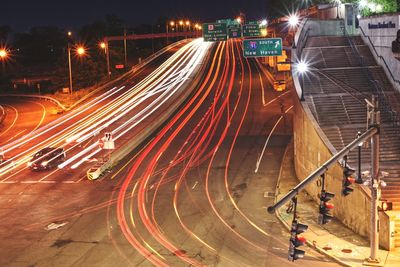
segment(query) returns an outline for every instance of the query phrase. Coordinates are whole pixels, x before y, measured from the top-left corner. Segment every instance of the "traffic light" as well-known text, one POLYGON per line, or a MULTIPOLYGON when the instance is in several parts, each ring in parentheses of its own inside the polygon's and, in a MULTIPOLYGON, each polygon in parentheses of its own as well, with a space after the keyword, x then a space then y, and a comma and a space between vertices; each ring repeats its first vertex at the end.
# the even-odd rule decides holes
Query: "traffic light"
POLYGON ((334 194, 324 190, 321 192, 320 201, 321 199, 319 210, 318 224, 325 224, 331 221, 333 217, 329 212, 334 208, 334 204, 327 202, 330 200, 335 196, 334 194))
POLYGON ((306 241, 305 237, 297 235, 302 233, 308 229, 308 225, 302 224, 297 222, 297 220, 293 220, 291 228, 291 234, 289 246, 288 256, 288 260, 294 261, 298 259, 303 258, 305 254, 305 251, 296 248, 303 245, 305 245, 306 241))
POLYGON ((354 191, 354 189, 349 186, 354 183, 355 183, 355 178, 351 177, 355 172, 355 170, 347 166, 345 166, 343 170, 343 185, 342 194, 345 196, 349 195, 350 193, 354 191))

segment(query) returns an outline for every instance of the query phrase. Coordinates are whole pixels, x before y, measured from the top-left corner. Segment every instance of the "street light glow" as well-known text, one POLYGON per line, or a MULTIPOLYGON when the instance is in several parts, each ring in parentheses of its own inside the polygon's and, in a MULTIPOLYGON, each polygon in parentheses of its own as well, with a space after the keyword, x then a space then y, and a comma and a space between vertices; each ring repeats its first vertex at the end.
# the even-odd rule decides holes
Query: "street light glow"
POLYGON ((302 74, 307 72, 309 69, 309 67, 307 63, 303 61, 301 61, 297 63, 296 68, 298 72, 302 74))
POLYGON ((174 26, 175 24, 174 20, 173 22, 172 20, 170 23, 170 26, 174 26))
POLYGON ((239 17, 237 17, 236 20, 238 23, 241 23, 241 18, 239 17))
POLYGON ((291 27, 293 27, 297 26, 297 25, 299 22, 299 17, 295 14, 291 14, 289 17, 289 18, 288 22, 291 27))
POLYGON ((7 58, 8 54, 7 50, 3 48, 1 49, 0 50, 0 57, 2 60, 6 58, 7 58))
POLYGON ((99 44, 100 48, 105 49, 106 47, 106 43, 104 42, 102 42, 99 44))
POLYGON ((85 54, 85 52, 86 52, 84 47, 82 46, 78 46, 76 50, 78 55, 80 55, 80 56, 85 54))
POLYGON ((179 23, 179 25, 183 26, 182 25, 184 24, 182 20, 180 20, 179 23))
POLYGON ((186 21, 186 25, 189 26, 190 25, 190 21, 186 21))
POLYGON ((266 26, 267 24, 267 20, 265 19, 264 18, 261 22, 261 26, 266 26))

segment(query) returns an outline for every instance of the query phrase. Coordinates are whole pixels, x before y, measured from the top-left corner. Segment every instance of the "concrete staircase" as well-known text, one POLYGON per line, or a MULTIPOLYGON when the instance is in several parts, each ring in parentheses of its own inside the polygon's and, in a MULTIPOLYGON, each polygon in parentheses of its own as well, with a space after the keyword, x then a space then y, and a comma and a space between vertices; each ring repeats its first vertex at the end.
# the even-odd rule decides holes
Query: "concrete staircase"
MULTIPOLYGON (((384 71, 375 61, 371 52, 360 37, 351 37, 361 58, 354 54, 347 37, 329 36, 309 38, 302 54, 302 59, 310 63, 317 71, 312 70, 300 79, 304 92, 305 100, 320 126, 332 144, 338 151, 356 138, 358 130, 362 132, 366 130, 367 116, 364 98, 368 96, 369 100, 376 90, 373 83, 377 83, 381 89, 381 93, 386 96, 387 101, 394 110, 400 113, 400 94, 393 88, 384 71), (368 71, 372 76, 372 81, 368 77, 368 71)), ((399 129, 394 127, 387 112, 382 108, 381 113, 382 123, 380 137, 380 160, 381 170, 389 172, 389 177, 384 178, 387 185, 382 191, 382 199, 393 201, 395 213, 399 215, 395 222, 396 235, 395 240, 396 247, 400 247, 400 147, 399 129)), ((362 147, 362 169, 367 171, 370 167, 371 150, 367 147, 362 147)), ((353 167, 357 166, 357 148, 348 154, 349 164, 353 167)))

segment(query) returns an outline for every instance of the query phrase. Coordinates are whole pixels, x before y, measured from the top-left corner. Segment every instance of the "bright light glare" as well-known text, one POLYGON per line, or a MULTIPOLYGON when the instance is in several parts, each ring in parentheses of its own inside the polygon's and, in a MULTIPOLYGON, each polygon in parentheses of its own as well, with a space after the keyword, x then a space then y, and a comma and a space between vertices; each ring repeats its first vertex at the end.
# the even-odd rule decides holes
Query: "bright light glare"
POLYGON ((288 19, 289 25, 293 27, 297 25, 299 21, 299 17, 295 14, 291 14, 289 17, 289 21, 288 19))
POLYGON ((175 24, 174 20, 173 22, 172 20, 170 23, 171 26, 174 26, 175 24))
POLYGON ((297 65, 296 67, 298 71, 298 72, 302 73, 306 73, 307 72, 309 68, 307 63, 302 61, 300 61, 297 65))
POLYGON ((261 36, 267 36, 268 32, 267 33, 267 29, 261 29, 261 36))
POLYGON ((265 19, 261 21, 261 26, 266 26, 267 24, 267 20, 265 19))
POLYGON ((190 25, 190 21, 186 21, 186 25, 189 26, 190 25))
POLYGON ((361 17, 361 15, 359 13, 357 16, 357 19, 360 19, 361 17))
POLYGON ((241 23, 241 18, 239 17, 237 17, 236 20, 238 23, 241 23))
POLYGON ((106 43, 105 42, 101 42, 100 44, 100 48, 105 49, 106 47, 106 43))
POLYGON ((76 50, 78 55, 84 55, 85 53, 85 48, 81 46, 76 49, 78 50, 76 50))
POLYGON ((0 49, 0 58, 3 59, 7 57, 8 55, 7 50, 5 49, 0 49))

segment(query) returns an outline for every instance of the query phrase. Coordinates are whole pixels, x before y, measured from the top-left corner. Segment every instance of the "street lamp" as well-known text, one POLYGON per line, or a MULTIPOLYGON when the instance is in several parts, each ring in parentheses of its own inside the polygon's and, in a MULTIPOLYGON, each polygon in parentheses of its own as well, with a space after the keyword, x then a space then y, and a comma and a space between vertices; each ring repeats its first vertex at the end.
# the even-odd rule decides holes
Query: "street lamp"
MULTIPOLYGON (((182 30, 183 30, 183 26, 184 24, 183 20, 180 20, 179 23, 180 26, 182 26, 182 30)), ((178 27, 178 29, 179 29, 179 28, 178 27)))
POLYGON ((104 42, 100 42, 99 47, 104 50, 106 58, 107 70, 107 75, 110 79, 111 78, 110 63, 109 56, 108 45, 108 41, 102 41, 104 42))
POLYGON ((339 19, 339 7, 341 3, 341 0, 335 0, 337 7, 337 17, 335 18, 339 19))
MULTIPOLYGON (((68 38, 69 36, 68 45, 68 57, 69 73, 70 91, 71 96, 73 91, 72 80, 72 74, 71 57, 71 44, 70 42, 72 41, 71 36, 72 38, 72 33, 70 32, 68 32, 68 38)), ((86 51, 86 50, 83 46, 79 45, 81 46, 76 47, 76 53, 78 56, 82 56, 85 55, 86 51)))
POLYGON ((299 18, 297 14, 290 14, 288 18, 288 22, 291 29, 292 27, 293 31, 293 42, 292 46, 293 48, 296 47, 295 40, 295 29, 297 26, 299 22, 299 18))
POLYGON ((309 71, 309 67, 308 63, 307 63, 303 61, 299 61, 299 62, 295 64, 296 71, 302 76, 301 91, 301 99, 299 100, 303 101, 305 100, 304 97, 304 78, 305 74, 309 71))

